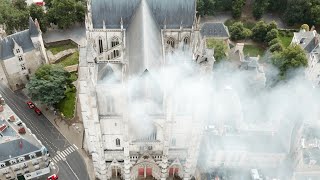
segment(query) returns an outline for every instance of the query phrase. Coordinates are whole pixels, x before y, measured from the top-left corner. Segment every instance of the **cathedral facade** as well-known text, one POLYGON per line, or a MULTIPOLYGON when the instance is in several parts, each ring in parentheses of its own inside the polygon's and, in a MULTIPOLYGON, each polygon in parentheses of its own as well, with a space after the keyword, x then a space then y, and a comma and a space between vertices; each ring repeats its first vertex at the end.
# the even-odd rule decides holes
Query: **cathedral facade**
POLYGON ((101 179, 108 179, 119 178, 126 179, 153 178, 163 180, 169 178, 191 179, 196 176, 196 169, 202 133, 203 123, 206 118, 202 110, 194 106, 196 98, 182 92, 183 81, 176 80, 172 89, 167 83, 170 79, 164 68, 174 60, 178 61, 183 68, 184 64, 193 63, 199 66, 191 73, 201 73, 211 71, 214 61, 212 52, 206 50, 200 34, 199 21, 196 17, 196 0, 88 0, 86 19, 86 29, 87 45, 80 48, 79 79, 79 98, 81 113, 85 129, 85 148, 92 157, 96 178, 101 179), (182 52, 186 58, 181 60, 174 58, 177 51, 182 52), (176 100, 179 95, 180 101, 176 100))

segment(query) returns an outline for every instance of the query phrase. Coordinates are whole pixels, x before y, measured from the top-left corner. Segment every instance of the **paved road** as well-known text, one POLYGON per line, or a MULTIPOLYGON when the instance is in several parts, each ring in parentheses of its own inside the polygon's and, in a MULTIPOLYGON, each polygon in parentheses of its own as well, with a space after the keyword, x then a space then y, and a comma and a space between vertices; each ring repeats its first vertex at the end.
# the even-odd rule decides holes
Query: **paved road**
POLYGON ((26 125, 37 137, 49 151, 51 158, 53 158, 56 165, 58 165, 59 169, 58 175, 60 180, 89 180, 89 178, 84 161, 78 152, 76 146, 69 143, 64 137, 51 123, 47 118, 42 115, 38 116, 33 110, 28 108, 26 103, 29 99, 20 92, 13 92, 3 84, 0 84, 0 92, 4 98, 6 102, 14 112, 26 125))

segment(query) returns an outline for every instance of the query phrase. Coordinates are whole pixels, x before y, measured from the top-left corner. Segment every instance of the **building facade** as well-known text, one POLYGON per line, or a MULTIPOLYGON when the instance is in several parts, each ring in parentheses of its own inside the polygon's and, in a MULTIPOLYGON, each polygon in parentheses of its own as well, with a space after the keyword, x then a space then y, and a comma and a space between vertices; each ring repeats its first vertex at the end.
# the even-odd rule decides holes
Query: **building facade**
POLYGON ((294 33, 294 36, 292 40, 291 44, 295 45, 299 45, 301 48, 305 50, 307 56, 308 62, 308 66, 305 71, 306 78, 308 78, 315 85, 319 86, 320 84, 320 54, 319 56, 320 50, 320 45, 319 36, 316 30, 306 31, 302 29, 300 32, 294 33))
MULTIPOLYGON (((190 179, 195 176, 203 125, 202 124, 206 116, 201 109, 194 107, 196 99, 166 86, 166 78, 165 67, 170 64, 181 64, 181 68, 190 63, 198 64, 195 74, 205 73, 212 70, 214 61, 212 52, 205 49, 205 44, 201 37, 199 23, 195 16, 196 0, 164 0, 160 1, 156 0, 99 0, 93 1, 89 0, 87 5, 86 26, 87 45, 80 48, 79 81, 79 98, 82 117, 85 129, 85 144, 87 150, 92 157, 96 177, 100 179, 110 179, 120 177, 127 180, 132 179, 152 177, 156 179, 166 179, 170 177, 176 177, 190 179), (177 98, 179 94, 185 101, 178 103, 177 98), (182 56, 187 58, 178 58, 182 56)), ((178 78, 176 82, 183 87, 183 83, 178 78)))
POLYGON ((7 105, 0 105, 0 109, 2 117, 0 120, 0 179, 3 180, 30 179, 34 179, 46 175, 50 172, 49 163, 49 156, 48 152, 46 148, 37 138, 26 126, 13 112, 7 105))
POLYGON ((16 90, 22 88, 27 82, 31 74, 34 73, 39 66, 48 62, 41 31, 38 23, 36 19, 34 22, 30 16, 29 21, 29 29, 7 36, 0 38, 0 74, 0 78, 3 83, 8 85, 11 89, 16 90))

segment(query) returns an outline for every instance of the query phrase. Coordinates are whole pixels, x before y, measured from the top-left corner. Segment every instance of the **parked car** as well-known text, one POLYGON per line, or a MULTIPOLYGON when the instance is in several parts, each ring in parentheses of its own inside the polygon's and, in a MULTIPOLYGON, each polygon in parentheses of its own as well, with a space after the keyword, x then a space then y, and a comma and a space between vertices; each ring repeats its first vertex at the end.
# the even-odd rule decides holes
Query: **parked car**
POLYGON ((55 174, 54 174, 50 176, 46 179, 49 180, 58 180, 58 176, 55 174))
POLYGON ((33 108, 36 106, 30 101, 28 101, 27 104, 31 110, 33 108))
POLYGON ((36 107, 35 106, 34 111, 39 115, 43 114, 42 113, 41 110, 36 107))

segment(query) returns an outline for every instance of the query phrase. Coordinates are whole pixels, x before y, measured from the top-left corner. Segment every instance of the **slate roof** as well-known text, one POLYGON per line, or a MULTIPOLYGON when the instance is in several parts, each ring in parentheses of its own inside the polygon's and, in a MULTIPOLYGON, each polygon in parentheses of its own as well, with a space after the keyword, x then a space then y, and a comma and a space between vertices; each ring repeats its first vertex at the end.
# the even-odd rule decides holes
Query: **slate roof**
POLYGON ((146 1, 147 0, 142 0, 136 12, 132 19, 131 23, 128 28, 128 36, 127 34, 128 39, 127 43, 128 43, 127 47, 129 60, 129 75, 140 75, 147 69, 152 75, 152 71, 159 68, 161 64, 162 54, 161 34, 160 29, 156 22, 152 13, 146 1))
POLYGON ((25 31, 18 32, 9 36, 5 37, 4 39, 0 40, 0 59, 3 60, 13 57, 14 57, 13 49, 14 47, 14 43, 13 39, 15 40, 18 45, 22 47, 23 51, 26 52, 30 51, 34 49, 34 46, 31 39, 29 30, 23 30, 25 31))
MULTIPOLYGON (((94 0, 91 2, 92 10, 92 20, 94 28, 103 28, 103 21, 105 21, 106 28, 110 28, 111 29, 116 28, 120 28, 120 22, 122 17, 124 25, 126 29, 130 23, 131 19, 141 0, 94 0)), ((156 21, 162 29, 165 20, 167 24, 167 28, 179 28, 181 24, 185 27, 189 28, 192 26, 194 19, 196 5, 195 4, 195 0, 147 0, 147 2, 150 6, 151 10, 155 17, 156 21)))
POLYGON ((29 17, 29 28, 30 36, 34 37, 39 35, 40 32, 39 31, 35 24, 35 23, 31 17, 29 17))
POLYGON ((181 25, 186 28, 191 28, 193 24, 196 8, 196 1, 194 0, 148 0, 148 2, 153 13, 157 21, 161 28, 165 27, 164 26, 164 22, 166 22, 166 27, 169 28, 180 28, 180 24, 181 25))
POLYGON ((40 32, 39 31, 31 17, 29 19, 29 29, 22 31, 16 33, 8 36, 2 39, 2 41, 0 38, 0 60, 3 60, 8 59, 12 57, 14 57, 13 49, 14 47, 14 40, 19 46, 21 46, 24 52, 28 52, 34 49, 35 48, 31 39, 31 37, 33 37, 38 36, 40 32))
POLYGON ((297 41, 298 41, 297 44, 301 46, 303 49, 309 53, 316 47, 317 43, 317 38, 314 31, 310 31, 304 32, 306 31, 299 31, 301 32, 294 33, 294 36, 297 41))
POLYGON ((229 38, 229 32, 227 27, 222 23, 205 23, 201 28, 200 32, 202 36, 209 37, 216 37, 225 38, 229 38))
POLYGON ((8 159, 11 159, 10 156, 13 158, 16 157, 33 152, 40 150, 42 148, 37 147, 26 140, 24 139, 15 139, 17 140, 7 141, 9 142, 0 143, 0 161, 4 161, 8 159), (22 144, 22 148, 20 148, 20 141, 22 144))

